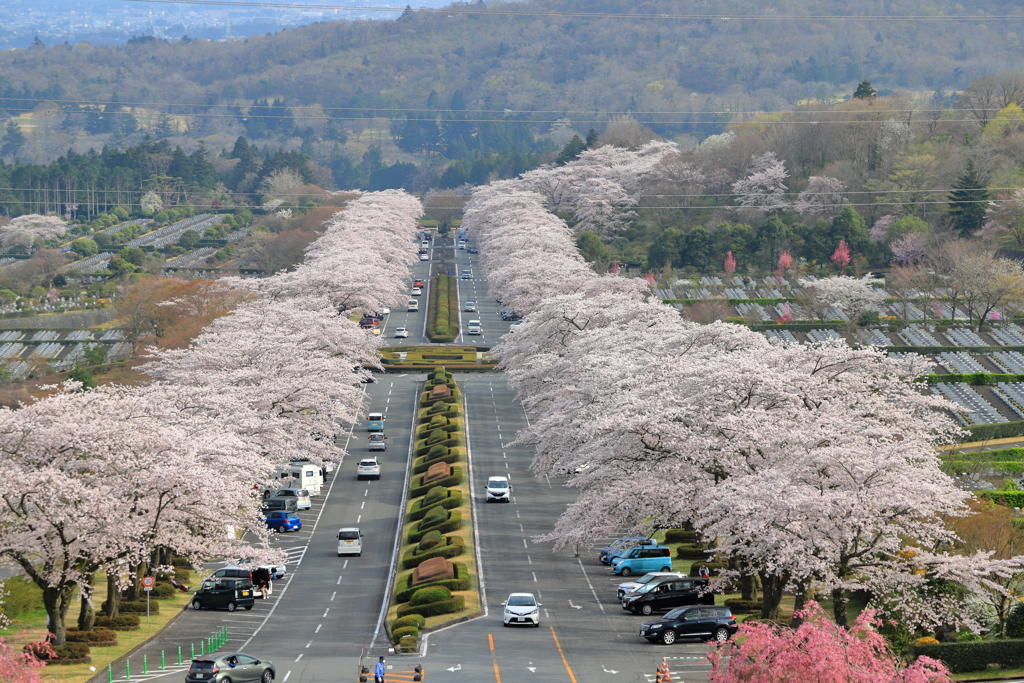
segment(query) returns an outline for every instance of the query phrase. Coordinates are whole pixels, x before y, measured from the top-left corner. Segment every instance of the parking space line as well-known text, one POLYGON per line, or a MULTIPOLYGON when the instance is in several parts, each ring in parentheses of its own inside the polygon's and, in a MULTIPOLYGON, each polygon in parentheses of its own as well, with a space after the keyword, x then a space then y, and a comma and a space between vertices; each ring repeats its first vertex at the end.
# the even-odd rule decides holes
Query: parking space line
POLYGON ((577 683, 575 676, 564 654, 556 634, 553 625, 550 630, 559 653, 572 683, 577 683))
POLYGON ((497 683, 501 683, 500 673, 496 657, 492 634, 488 634, 488 640, 492 661, 496 682, 497 683))

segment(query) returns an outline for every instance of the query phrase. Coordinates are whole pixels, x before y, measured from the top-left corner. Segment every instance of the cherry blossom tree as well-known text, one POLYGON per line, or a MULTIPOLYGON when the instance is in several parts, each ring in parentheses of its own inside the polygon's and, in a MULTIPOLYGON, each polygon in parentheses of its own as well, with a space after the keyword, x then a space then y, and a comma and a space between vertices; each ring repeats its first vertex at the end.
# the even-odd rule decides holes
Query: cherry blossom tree
POLYGON ((782 278, 784 277, 785 273, 792 265, 793 259, 788 250, 785 250, 780 254, 777 266, 777 277, 782 278))
POLYGON ((840 240, 840 242, 833 254, 831 258, 832 263, 845 274, 845 269, 849 264, 851 259, 849 247, 845 240, 840 240))
POLYGON ((950 673, 942 662, 922 656, 908 666, 889 653, 884 639, 877 630, 881 623, 876 610, 868 609, 862 612, 848 631, 831 622, 818 604, 812 600, 802 612, 802 622, 796 630, 765 623, 745 623, 740 626, 740 637, 711 652, 708 657, 712 664, 710 683, 804 683, 811 680, 817 683, 952 683, 950 673))
POLYGON ((879 243, 885 242, 891 227, 898 219, 896 215, 885 215, 880 218, 873 224, 868 237, 874 242, 879 243))
POLYGON ((885 291, 876 287, 868 277, 856 278, 844 276, 817 279, 813 281, 802 279, 798 282, 805 290, 810 298, 834 308, 845 316, 848 321, 855 321, 863 311, 881 311, 887 296, 885 291))
MULTIPOLYGON (((0 679, 8 683, 43 683, 40 672, 47 665, 30 653, 18 651, 7 645, 0 638, 0 679)), ((48 644, 44 643, 39 644, 42 653, 55 654, 48 644)))
POLYGON ((68 226, 62 219, 56 216, 47 216, 36 214, 30 214, 14 218, 6 226, 0 226, 0 246, 6 249, 18 247, 23 248, 31 248, 38 241, 44 241, 62 237, 68 232, 68 226))
POLYGON ((629 211, 628 208, 636 203, 619 184, 604 178, 597 177, 586 180, 581 186, 574 215, 577 222, 574 228, 574 234, 591 231, 599 235, 609 235, 621 229, 627 221, 636 216, 635 212, 629 211))
POLYGON ((823 216, 830 219, 836 215, 843 206, 848 203, 844 196, 846 185, 838 179, 825 176, 810 176, 806 189, 800 193, 793 208, 800 214, 812 218, 823 216))
POLYGON ((754 208, 766 213, 770 213, 786 209, 789 205, 785 198, 786 189, 785 180, 789 174, 785 171, 784 162, 779 160, 773 152, 767 152, 753 159, 747 170, 747 176, 731 185, 740 206, 754 208))
POLYGON ((925 260, 928 255, 927 239, 924 234, 916 232, 912 232, 899 239, 890 245, 894 257, 893 261, 898 264, 907 265, 919 263, 925 260))

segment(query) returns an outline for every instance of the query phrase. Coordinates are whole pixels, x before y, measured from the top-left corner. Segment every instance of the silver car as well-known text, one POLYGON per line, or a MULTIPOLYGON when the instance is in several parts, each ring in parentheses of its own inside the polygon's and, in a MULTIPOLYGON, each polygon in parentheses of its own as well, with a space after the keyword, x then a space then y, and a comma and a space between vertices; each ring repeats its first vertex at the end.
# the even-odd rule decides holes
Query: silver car
POLYGON ((477 312, 477 308, 475 302, 469 301, 471 302, 466 302, 464 309, 465 312, 477 312))
POLYGON ((510 502, 510 496, 511 488, 507 478, 503 476, 490 476, 486 488, 486 502, 510 502))

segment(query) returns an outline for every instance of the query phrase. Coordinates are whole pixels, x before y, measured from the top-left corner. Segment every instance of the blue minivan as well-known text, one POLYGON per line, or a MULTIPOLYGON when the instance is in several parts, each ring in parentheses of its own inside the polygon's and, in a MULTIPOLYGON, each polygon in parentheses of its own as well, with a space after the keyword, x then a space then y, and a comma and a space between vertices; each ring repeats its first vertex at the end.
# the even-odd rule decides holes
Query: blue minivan
POLYGON ((656 545, 636 547, 624 552, 622 556, 611 562, 614 573, 624 576, 629 576, 659 571, 664 572, 672 571, 671 549, 665 546, 656 545))
POLYGON ((622 555, 628 550, 634 547, 645 545, 650 546, 657 545, 656 539, 645 537, 621 537, 610 544, 600 549, 598 558, 601 563, 606 564, 611 564, 613 560, 622 555))

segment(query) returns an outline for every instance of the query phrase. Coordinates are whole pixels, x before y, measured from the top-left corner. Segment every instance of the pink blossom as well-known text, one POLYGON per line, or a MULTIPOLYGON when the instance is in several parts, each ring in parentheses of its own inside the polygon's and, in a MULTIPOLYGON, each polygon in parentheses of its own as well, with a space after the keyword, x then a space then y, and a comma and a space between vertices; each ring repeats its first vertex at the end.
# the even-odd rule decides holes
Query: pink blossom
POLYGON ((778 323, 788 323, 793 321, 793 316, 790 308, 790 304, 787 300, 784 304, 781 311, 781 316, 776 319, 778 323))
POLYGON ((730 274, 734 273, 736 269, 736 261, 733 256, 732 251, 728 251, 725 259, 724 266, 724 270, 726 274, 730 274))
POLYGON ((644 275, 642 279, 646 281, 653 286, 656 284, 656 281, 652 271, 648 271, 648 273, 644 275))
POLYGON ((897 216, 891 215, 885 215, 878 219, 873 225, 869 234, 869 238, 876 243, 883 243, 886 239, 888 232, 891 227, 897 220, 897 216))
POLYGON ((849 247, 845 240, 841 240, 838 246, 832 255, 831 260, 834 265, 839 268, 845 273, 845 267, 849 264, 851 259, 849 247))
POLYGON ((773 152, 767 152, 753 159, 748 170, 748 176, 733 184, 732 189, 740 206, 754 208, 766 213, 782 210, 789 206, 785 198, 786 187, 785 180, 788 176, 783 161, 778 160, 773 152))
POLYGON ((615 259, 609 271, 612 274, 618 274, 620 270, 620 267, 617 261, 617 259, 615 259))
POLYGON ((830 218, 836 214, 843 205, 848 203, 843 195, 846 190, 845 184, 840 180, 825 176, 811 176, 808 180, 807 188, 798 195, 798 199, 794 206, 795 210, 802 215, 806 214, 810 216, 824 215, 830 218))
POLYGON ((921 233, 912 232, 891 244, 890 247, 894 255, 894 262, 902 264, 908 264, 917 263, 923 260, 927 255, 927 243, 926 236, 921 233))
MULTIPOLYGON (((43 683, 39 671, 46 667, 45 663, 31 654, 24 652, 19 652, 8 646, 0 638, 0 679, 6 683, 43 683)), ((35 643, 37 651, 43 654, 56 655, 48 643, 35 643)))

